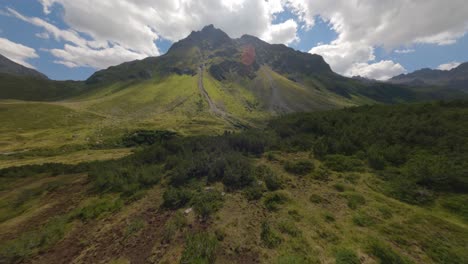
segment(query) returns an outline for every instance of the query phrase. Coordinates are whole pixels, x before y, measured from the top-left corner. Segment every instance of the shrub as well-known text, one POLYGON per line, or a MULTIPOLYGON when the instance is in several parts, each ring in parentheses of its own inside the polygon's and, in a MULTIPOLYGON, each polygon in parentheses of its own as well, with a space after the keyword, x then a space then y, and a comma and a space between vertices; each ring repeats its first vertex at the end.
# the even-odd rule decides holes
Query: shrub
POLYGON ((261 228, 261 239, 266 247, 270 248, 274 248, 281 244, 282 240, 282 238, 273 230, 268 222, 263 222, 261 228))
POLYGON ((468 196, 464 195, 465 196, 456 195, 458 196, 448 197, 441 202, 442 207, 454 214, 458 215, 464 219, 468 221, 468 196))
POLYGON ((265 182, 266 186, 270 191, 274 191, 278 190, 282 188, 282 182, 280 177, 276 174, 270 174, 265 177, 265 182))
POLYGON ((287 234, 293 237, 297 237, 298 236, 302 233, 300 229, 296 227, 294 223, 290 221, 283 221, 278 224, 278 226, 279 230, 283 233, 287 234))
POLYGON ((170 209, 177 209, 182 207, 186 205, 190 200, 192 196, 192 193, 188 190, 183 188, 179 188, 169 187, 163 194, 163 206, 170 209))
POLYGON ((216 253, 218 246, 218 241, 215 235, 211 233, 205 232, 201 232, 199 233, 191 234, 187 236, 185 246, 180 262, 181 264, 204 263, 214 263, 216 258, 216 253))
POLYGON ((356 171, 362 171, 363 169, 363 165, 362 161, 356 158, 348 156, 340 155, 327 155, 324 161, 324 165, 331 169, 335 171, 341 172, 356 171))
POLYGON ((434 201, 436 197, 434 192, 426 188, 420 186, 415 183, 409 179, 405 179, 399 178, 401 179, 395 179, 390 182, 390 195, 400 200, 411 204, 424 205, 430 204, 434 201))
POLYGON ((301 161, 292 162, 288 162, 284 165, 284 169, 288 172, 293 174, 302 176, 311 173, 314 169, 314 165, 311 161, 307 160, 299 160, 301 161))
POLYGON ((208 191, 202 192, 198 194, 194 197, 193 206, 194 209, 197 214, 201 217, 202 221, 206 221, 210 216, 221 208, 223 200, 222 194, 216 191, 212 190, 213 191, 208 191))
POLYGON ((286 203, 289 199, 289 195, 286 193, 281 191, 277 191, 275 192, 269 193, 265 196, 264 203, 267 209, 271 211, 275 211, 279 209, 279 205, 286 203))
POLYGON ((359 212, 353 216, 353 223, 361 227, 367 227, 375 224, 375 220, 365 212, 359 212))
POLYGON ((335 253, 336 264, 360 264, 361 262, 356 253, 350 249, 340 248, 335 253))
POLYGON ((255 174, 257 178, 265 180, 265 184, 269 191, 275 191, 281 189, 282 185, 281 178, 273 171, 269 168, 265 166, 258 166, 255 171, 255 174))
POLYGON ((262 184, 255 183, 250 186, 244 189, 244 194, 249 201, 257 200, 261 199, 265 190, 262 184))
POLYGON ((458 178, 456 174, 457 170, 456 166, 445 157, 441 156, 421 155, 416 155, 408 162, 405 173, 408 178, 412 179, 419 185, 424 186, 427 188, 435 190, 444 191, 449 189, 450 185, 454 185, 458 178))
POLYGON ((105 197, 91 203, 91 204, 84 207, 75 212, 74 216, 82 220, 83 221, 87 221, 98 218, 104 214, 114 212, 119 210, 122 208, 123 204, 122 200, 119 198, 105 197))
POLYGON ((368 162, 370 167, 376 170, 381 170, 385 168, 385 159, 379 147, 375 145, 373 145, 368 149, 367 154, 368 162))
POLYGON ((334 215, 329 212, 326 212, 324 215, 324 217, 325 221, 330 223, 331 222, 335 222, 336 220, 334 216, 334 215))
POLYGON ((346 182, 353 184, 355 184, 359 181, 360 177, 360 175, 359 174, 351 173, 350 174, 346 174, 344 178, 346 182))
POLYGON ((330 177, 331 173, 326 167, 320 166, 315 172, 314 171, 313 178, 320 181, 328 181, 330 177))
POLYGON ((379 259, 381 263, 402 264, 406 264, 413 263, 401 256, 397 253, 391 248, 380 241, 376 239, 370 239, 369 244, 367 248, 367 251, 372 255, 379 259))
POLYGON ((332 186, 336 189, 334 190, 337 190, 339 192, 344 192, 346 189, 345 185, 341 183, 337 183, 332 186))
POLYGON ((349 208, 353 209, 357 209, 360 206, 365 204, 366 202, 365 197, 357 193, 350 193, 345 196, 347 200, 347 204, 349 208))
POLYGON ((328 139, 326 138, 319 138, 315 143, 313 147, 313 152, 315 157, 319 159, 323 158, 323 157, 329 153, 330 149, 329 144, 330 146, 328 139))
POLYGON ((253 173, 253 167, 250 161, 240 155, 233 155, 228 158, 228 165, 224 171, 224 176, 222 180, 224 185, 226 186, 228 190, 233 190, 242 188, 247 186, 251 184, 255 179, 253 173))

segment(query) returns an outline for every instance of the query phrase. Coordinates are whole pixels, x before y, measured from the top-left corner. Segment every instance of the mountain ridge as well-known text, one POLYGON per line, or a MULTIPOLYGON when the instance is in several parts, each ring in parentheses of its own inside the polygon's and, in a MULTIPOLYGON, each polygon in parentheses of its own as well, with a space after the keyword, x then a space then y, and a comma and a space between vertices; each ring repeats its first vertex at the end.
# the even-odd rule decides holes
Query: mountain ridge
POLYGON ((394 77, 388 80, 388 82, 397 84, 414 85, 429 85, 442 86, 446 87, 450 89, 454 89, 463 91, 468 92, 468 62, 465 62, 454 68, 450 70, 444 70, 425 68, 406 74, 402 74, 394 77))
POLYGON ((5 74, 15 75, 16 76, 29 77, 41 79, 48 79, 48 77, 44 74, 34 69, 29 68, 15 62, 0 54, 0 73, 5 74))
POLYGON ((195 117, 203 119, 226 128, 249 126, 263 122, 272 116, 295 112, 303 112, 333 109, 366 104, 384 103, 388 104, 426 100, 460 98, 461 92, 435 87, 411 87, 380 82, 371 82, 344 77, 334 72, 320 55, 301 52, 280 44, 270 44, 254 36, 246 35, 233 39, 221 30, 209 25, 198 31, 193 31, 185 38, 173 44, 165 55, 127 62, 98 71, 84 81, 70 82, 46 80, 36 81, 16 76, 0 76, 0 99, 10 99, 61 102, 72 107, 121 120, 136 120, 152 123, 163 119, 173 126, 175 117, 185 120, 191 120, 195 117))

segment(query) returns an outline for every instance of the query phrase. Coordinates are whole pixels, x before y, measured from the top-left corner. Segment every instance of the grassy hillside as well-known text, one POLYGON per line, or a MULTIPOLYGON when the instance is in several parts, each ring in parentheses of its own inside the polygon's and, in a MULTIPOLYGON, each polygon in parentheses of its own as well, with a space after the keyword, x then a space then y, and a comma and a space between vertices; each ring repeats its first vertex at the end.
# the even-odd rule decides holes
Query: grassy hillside
POLYGON ((287 115, 274 120, 265 128, 218 136, 195 136, 185 137, 163 132, 140 131, 122 140, 129 145, 141 144, 136 154, 117 160, 68 165, 52 164, 4 169, 0 171, 0 262, 49 263, 56 261, 87 263, 431 263, 462 263, 467 259, 468 227, 467 203, 468 103, 464 101, 394 106, 370 106, 306 114, 287 115))
POLYGON ((58 100, 75 96, 86 89, 82 82, 66 81, 53 81, 45 78, 41 78, 22 76, 18 76, 0 73, 0 99, 9 99, 35 101, 49 101, 58 100))

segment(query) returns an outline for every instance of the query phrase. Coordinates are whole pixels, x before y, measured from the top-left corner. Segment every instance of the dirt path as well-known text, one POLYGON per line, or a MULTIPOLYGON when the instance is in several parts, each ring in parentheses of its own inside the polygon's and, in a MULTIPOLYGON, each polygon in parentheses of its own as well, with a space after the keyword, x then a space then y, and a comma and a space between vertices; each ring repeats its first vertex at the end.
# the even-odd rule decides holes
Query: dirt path
POLYGON ((268 79, 269 83, 270 83, 271 93, 269 110, 272 112, 283 113, 288 113, 293 112, 295 111, 288 106, 288 105, 281 96, 280 93, 279 89, 274 81, 272 76, 270 72, 266 69, 262 69, 263 72, 268 79))
POLYGON ((235 127, 242 128, 246 128, 246 126, 240 121, 235 118, 227 112, 217 106, 213 101, 206 90, 204 86, 203 79, 203 74, 205 70, 205 68, 204 64, 203 64, 199 66, 198 73, 199 78, 198 79, 198 87, 203 97, 204 97, 210 108, 210 111, 215 115, 221 118, 229 123, 235 127))

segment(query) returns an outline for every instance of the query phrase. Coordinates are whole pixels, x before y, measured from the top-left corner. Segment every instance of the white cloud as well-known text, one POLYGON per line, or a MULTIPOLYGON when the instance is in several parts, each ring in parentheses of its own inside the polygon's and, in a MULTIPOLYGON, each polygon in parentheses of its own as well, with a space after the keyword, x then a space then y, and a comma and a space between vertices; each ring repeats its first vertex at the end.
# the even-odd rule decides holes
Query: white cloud
POLYGON ((335 41, 330 44, 326 44, 320 45, 311 49, 309 52, 322 55, 327 63, 329 63, 333 70, 337 72, 342 74, 346 74, 349 69, 355 64, 358 63, 371 61, 375 59, 374 51, 372 47, 369 46, 362 43, 346 42, 341 42, 335 41))
POLYGON ((330 22, 333 28, 339 35, 339 42, 351 41, 349 42, 364 41, 371 45, 383 46, 390 49, 403 44, 419 43, 442 44, 451 43, 468 31, 468 6, 465 0, 452 0, 448 1, 432 0, 395 0, 391 1, 371 0, 337 0, 333 1, 321 0, 310 1, 306 0, 287 0, 295 11, 302 15, 305 22, 313 24, 314 17, 318 15, 326 21, 330 22))
POLYGON ((86 66, 98 68, 104 68, 118 64, 124 61, 130 61, 138 59, 142 59, 147 57, 143 54, 136 53, 117 45, 104 49, 96 50, 85 47, 81 47, 65 44, 64 49, 53 49, 49 51, 57 58, 60 58, 54 62, 70 67, 86 66))
POLYGON ((398 49, 394 51, 395 53, 400 54, 407 54, 415 52, 415 50, 413 49, 398 49))
POLYGON ((451 62, 444 64, 442 64, 437 67, 438 70, 448 71, 459 66, 462 63, 458 62, 453 61, 455 62, 451 62))
POLYGON ((1 54, 6 57, 15 62, 23 65, 30 68, 35 68, 30 64, 29 63, 25 61, 29 59, 37 58, 39 57, 35 50, 34 49, 18 43, 16 43, 4 38, 0 38, 0 54, 1 54))
MULTIPOLYGON (((373 49, 378 46, 388 50, 401 46, 406 46, 417 43, 444 45, 453 44, 468 31, 468 6, 465 0, 442 1, 438 0, 396 0, 392 1, 370 0, 338 0, 334 1, 320 0, 311 1, 307 0, 286 0, 289 5, 309 27, 314 25, 316 15, 320 17, 331 25, 332 29, 337 32, 338 38, 329 45, 319 45, 310 51, 323 55, 335 71, 348 75, 352 72, 357 73, 362 76, 373 75, 368 67, 361 67, 365 64, 379 66, 379 72, 384 65, 390 66, 389 62, 393 63, 393 67, 388 67, 389 73, 401 71, 395 62, 384 61, 368 64, 374 60, 373 49), (366 49, 372 51, 365 54, 366 49)), ((381 79, 386 74, 377 74, 381 79)))
POLYGON ((54 63, 61 64, 71 68, 75 67, 84 66, 100 69, 119 64, 123 62, 144 58, 148 56, 152 56, 160 54, 157 50, 140 50, 134 51, 133 49, 123 47, 118 43, 114 43, 104 40, 87 40, 81 36, 78 32, 72 29, 63 30, 48 22, 40 18, 25 16, 13 9, 7 7, 8 13, 26 22, 42 28, 46 31, 45 32, 36 34, 37 37, 44 38, 52 37, 56 40, 66 42, 63 49, 44 50, 51 52, 51 54, 58 58, 54 63))
POLYGON ((270 29, 269 29, 261 38, 270 43, 275 44, 287 44, 299 41, 299 37, 297 36, 297 32, 298 24, 292 19, 290 19, 280 24, 271 25, 270 29))
POLYGON ((45 32, 41 32, 43 33, 36 33, 35 36, 42 39, 50 39, 50 37, 49 33, 45 32))
POLYGON ((384 60, 376 63, 357 63, 352 65, 352 67, 348 70, 347 75, 354 76, 364 76, 368 78, 379 80, 385 80, 389 79, 394 76, 398 75, 405 72, 404 67, 398 63, 392 62, 394 61, 384 60))

